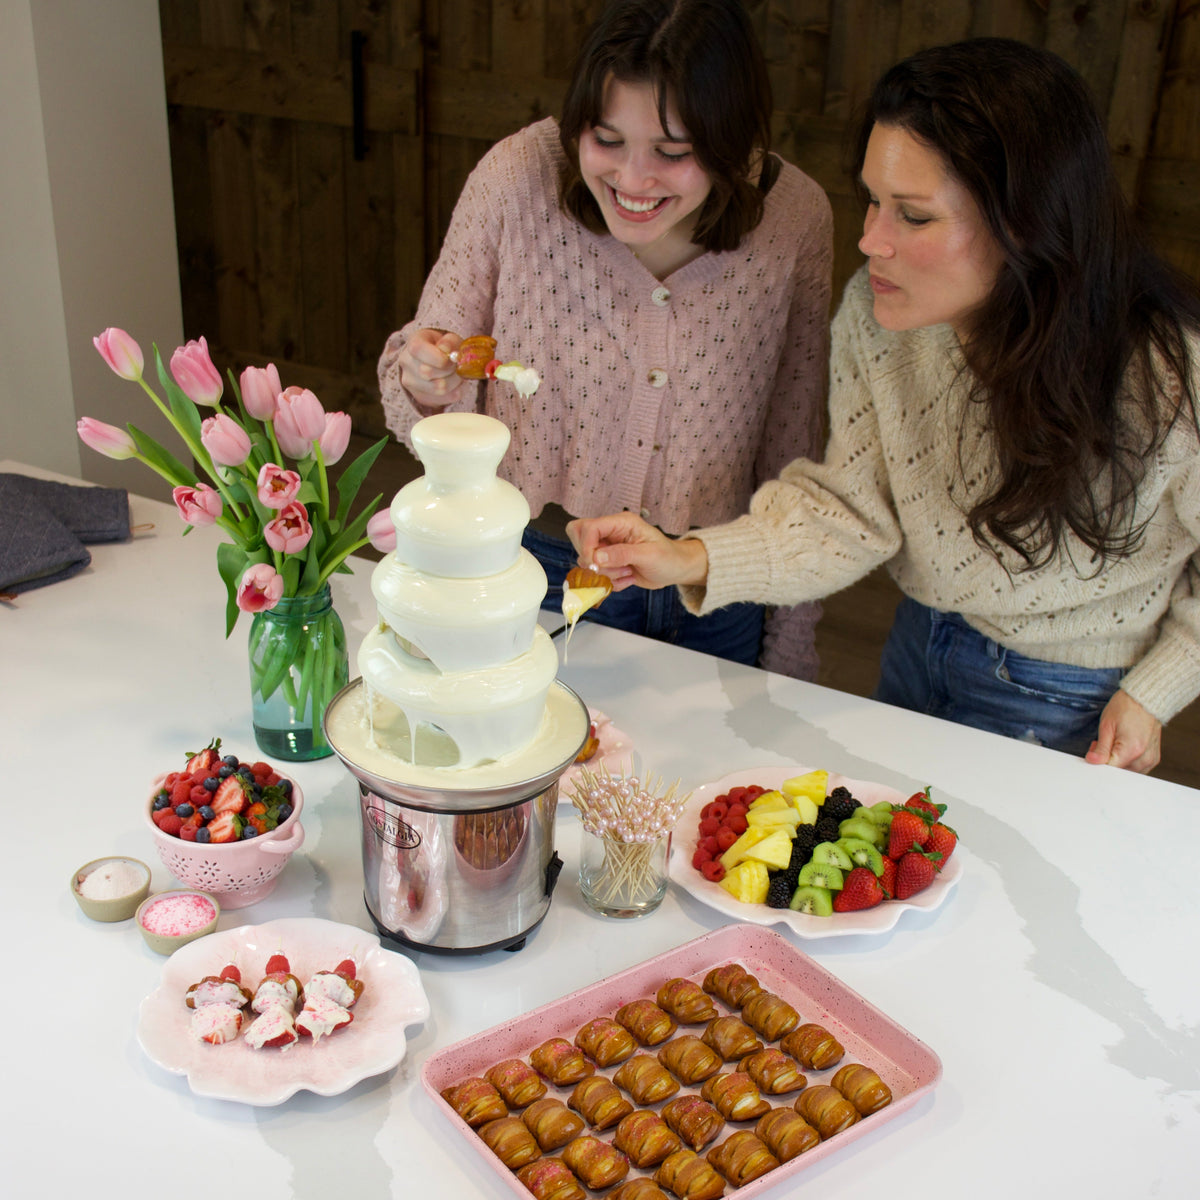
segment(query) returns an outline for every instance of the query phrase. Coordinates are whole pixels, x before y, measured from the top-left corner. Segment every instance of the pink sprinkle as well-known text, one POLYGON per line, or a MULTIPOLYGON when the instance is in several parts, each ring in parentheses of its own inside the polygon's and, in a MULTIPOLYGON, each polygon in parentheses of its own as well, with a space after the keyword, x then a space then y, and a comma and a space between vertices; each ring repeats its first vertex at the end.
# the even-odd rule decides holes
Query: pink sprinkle
POLYGON ((142 923, 150 932, 164 936, 183 936, 205 926, 214 919, 216 912, 211 902, 201 895, 188 894, 167 896, 150 904, 142 914, 142 923))

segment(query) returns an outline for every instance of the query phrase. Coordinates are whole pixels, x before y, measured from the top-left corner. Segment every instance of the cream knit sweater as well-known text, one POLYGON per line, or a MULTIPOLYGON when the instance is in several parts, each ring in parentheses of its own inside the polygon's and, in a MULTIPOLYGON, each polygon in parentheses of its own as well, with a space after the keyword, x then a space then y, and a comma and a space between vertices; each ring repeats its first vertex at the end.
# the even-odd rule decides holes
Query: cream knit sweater
MULTIPOLYGON (((958 343, 947 325, 893 335, 876 325, 865 267, 851 281, 833 326, 829 441, 823 465, 801 458, 755 494, 748 515, 726 525, 698 532, 710 558, 707 587, 681 589, 690 610, 704 613, 738 599, 781 604, 832 595, 883 562, 902 591, 927 607, 958 613, 983 635, 1028 657, 1089 667, 1127 667, 1121 687, 1164 723, 1200 694, 1200 450, 1193 427, 1180 421, 1148 468, 1138 497, 1138 516, 1154 513, 1139 552, 1092 575, 1087 569, 1090 553, 1071 537, 1068 554, 1042 569, 1012 573, 975 542, 963 514, 994 472, 978 406, 968 404, 958 343), (959 463, 959 428, 965 428, 963 473, 959 463)), ((1002 559, 1015 569, 1015 554, 1002 559)))
MULTIPOLYGON (((746 510, 754 490, 796 456, 819 454, 828 357, 832 223, 830 205, 818 185, 787 163, 766 196, 763 220, 735 251, 703 254, 660 282, 614 237, 591 233, 558 208, 557 181, 562 154, 555 122, 547 118, 493 146, 468 179, 414 318, 388 339, 378 368, 387 426, 411 448, 411 426, 429 412, 400 385, 398 356, 414 330, 427 327, 496 337, 498 357, 536 367, 544 382, 529 402, 504 383, 465 384, 447 411, 483 410, 505 422, 513 437, 500 473, 524 493, 535 517, 547 503, 557 503, 573 516, 596 516, 628 507, 674 535, 698 525, 730 520, 746 510)), ((812 626, 820 608, 807 604, 798 616, 770 623, 765 666, 812 677, 812 626)))

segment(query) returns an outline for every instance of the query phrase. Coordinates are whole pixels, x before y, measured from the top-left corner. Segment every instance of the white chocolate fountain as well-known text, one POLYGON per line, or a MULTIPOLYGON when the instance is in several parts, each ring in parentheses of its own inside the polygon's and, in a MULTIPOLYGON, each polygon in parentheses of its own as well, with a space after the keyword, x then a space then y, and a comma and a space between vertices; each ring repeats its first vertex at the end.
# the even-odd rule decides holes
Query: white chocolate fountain
POLYGON ((495 475, 511 435, 495 418, 469 413, 443 413, 417 422, 411 437, 426 474, 398 492, 389 510, 397 533, 396 549, 378 564, 371 579, 381 621, 364 639, 358 655, 360 675, 326 707, 327 741, 362 785, 366 903, 382 932, 410 945, 458 954, 517 944, 544 914, 560 864, 552 846, 558 781, 588 737, 588 711, 576 694, 556 680, 558 651, 536 619, 548 585, 542 566, 519 544, 531 512, 521 492, 495 475))

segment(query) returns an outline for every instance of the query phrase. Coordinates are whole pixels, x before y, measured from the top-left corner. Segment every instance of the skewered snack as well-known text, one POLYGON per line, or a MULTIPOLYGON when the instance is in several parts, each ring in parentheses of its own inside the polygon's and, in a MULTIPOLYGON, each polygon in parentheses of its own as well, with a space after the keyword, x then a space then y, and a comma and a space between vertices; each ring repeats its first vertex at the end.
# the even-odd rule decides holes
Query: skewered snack
POLYGON ((275 1006, 282 1006, 290 1013, 294 1013, 301 1005, 304 993, 299 979, 291 973, 288 959, 282 955, 275 955, 267 960, 265 975, 255 992, 251 1005, 253 1011, 260 1014, 275 1006))
POLYGON ((748 1074, 741 1072, 732 1072, 714 1076, 705 1082, 701 1090, 702 1098, 714 1105, 726 1119, 736 1121, 756 1119, 770 1110, 771 1104, 763 1098, 754 1082, 748 1074))
POLYGON ((635 1111, 625 1116, 617 1126, 614 1137, 614 1145, 628 1156, 635 1167, 642 1168, 658 1164, 682 1145, 680 1139, 659 1115, 651 1110, 644 1109, 635 1111))
POLYGON ((819 1144, 820 1138, 818 1132, 793 1109, 774 1108, 759 1119, 754 1131, 765 1142, 777 1159, 787 1162, 819 1144))
POLYGON ((891 1091, 874 1070, 861 1064, 851 1063, 840 1068, 832 1077, 831 1085, 841 1092, 854 1106, 861 1116, 868 1116, 887 1106, 893 1100, 891 1091))
POLYGON ((487 365, 494 361, 497 344, 495 339, 486 335, 474 335, 463 339, 458 348, 451 356, 456 365, 456 373, 462 378, 476 380, 485 379, 487 365))
POLYGON ((568 1101, 569 1107, 581 1113, 590 1125, 597 1130, 603 1130, 614 1126, 625 1116, 633 1111, 633 1107, 614 1084, 603 1076, 594 1075, 578 1082, 568 1101))
POLYGON ((364 982, 358 979, 356 973, 356 965, 352 959, 344 959, 331 971, 317 971, 303 987, 306 1001, 319 996, 327 999, 345 1009, 351 1008, 363 994, 364 982))
POLYGON ((667 1012, 680 1024, 696 1024, 709 1021, 719 1014, 709 998, 697 984, 685 978, 675 978, 664 983, 660 988, 656 997, 658 1005, 667 1012))
POLYGON ((677 1030, 677 1024, 671 1016, 651 1000, 639 999, 624 1005, 615 1012, 615 1020, 626 1029, 644 1046, 658 1045, 670 1038, 677 1030))
POLYGON ((697 1095, 684 1095, 667 1102, 661 1110, 662 1119, 677 1133, 686 1145, 697 1151, 717 1137, 724 1125, 724 1119, 721 1114, 710 1102, 697 1095))
POLYGON ((311 1038, 315 1045, 321 1037, 330 1035, 352 1023, 355 1016, 347 1009, 322 993, 310 994, 306 989, 304 1006, 295 1019, 295 1028, 300 1035, 311 1038))
POLYGON ((562 1160, 588 1189, 597 1190, 608 1187, 622 1179, 629 1171, 629 1161, 623 1153, 608 1143, 589 1135, 583 1135, 568 1144, 562 1152, 562 1160))
POLYGON ((638 1045, 628 1030, 609 1017, 598 1017, 586 1023, 576 1034, 575 1044, 601 1067, 607 1067, 624 1061, 634 1054, 638 1045))
POLYGON ((679 1091, 679 1084, 671 1073, 655 1058, 649 1055, 636 1055, 620 1066, 613 1076, 613 1081, 630 1094, 638 1104, 653 1104, 671 1097, 679 1091))
POLYGON ((482 1125, 478 1131, 479 1135, 488 1146, 509 1169, 515 1170, 541 1157, 541 1152, 533 1136, 520 1117, 506 1116, 482 1125))
POLYGON ((541 1158, 520 1168, 516 1173, 518 1179, 533 1195, 537 1200, 586 1200, 586 1192, 564 1162, 558 1158, 541 1158))
POLYGON ((756 1134, 748 1130, 739 1130, 706 1154, 707 1161, 717 1168, 734 1187, 739 1188, 780 1166, 780 1161, 756 1134))
POLYGON ((742 1014, 744 1021, 768 1041, 775 1041, 794 1030, 800 1023, 800 1016, 796 1009, 775 994, 764 991, 750 997, 742 1007, 742 1014))
POLYGON ((656 1183, 670 1191, 680 1200, 716 1200, 724 1194, 724 1179, 706 1160, 687 1148, 682 1148, 666 1158, 659 1167, 654 1177, 656 1183))
POLYGON ((190 1009, 196 1009, 215 1004, 230 1004, 239 1009, 252 1001, 252 993, 242 985, 240 971, 235 965, 229 964, 216 976, 207 976, 190 986, 185 994, 184 1003, 190 1009))
POLYGON ((558 1086, 565 1086, 576 1083, 595 1072, 595 1068, 578 1047, 561 1037, 554 1037, 541 1044, 530 1055, 530 1062, 537 1072, 558 1086))
POLYGON ((771 1095, 779 1095, 799 1090, 806 1086, 807 1080, 794 1059, 775 1047, 767 1047, 741 1058, 738 1069, 749 1074, 762 1092, 771 1095))
POLYGON ((533 1135, 542 1151, 547 1152, 559 1149, 581 1133, 585 1126, 584 1120, 556 1098, 545 1097, 532 1101, 522 1114, 522 1120, 533 1135))
POLYGON ((221 1045, 235 1040, 244 1023, 244 1015, 242 1007, 233 1003, 207 1003, 196 1008, 191 1015, 189 1023, 189 1033, 192 1038, 213 1045, 221 1045))
POLYGON ((441 1095, 460 1117, 472 1128, 476 1128, 490 1121, 507 1116, 507 1107, 494 1085, 484 1078, 474 1077, 442 1090, 441 1095))
POLYGON ((855 1106, 831 1085, 819 1084, 805 1088, 793 1107, 803 1118, 817 1130, 823 1141, 853 1125, 861 1118, 855 1106))
POLYGON ((607 1200, 669 1200, 667 1195, 653 1180, 643 1177, 636 1177, 621 1184, 608 1196, 607 1200))
POLYGON ((739 1008, 754 995, 763 990, 756 977, 751 974, 739 963, 728 963, 710 970, 703 981, 703 990, 716 996, 730 1006, 739 1008))
POLYGON ((697 1084, 717 1073, 723 1064, 722 1058, 699 1038, 692 1035, 682 1035, 667 1043, 659 1049, 657 1056, 660 1062, 684 1085, 697 1084))
POLYGON ((746 1022, 735 1016, 719 1016, 710 1021, 701 1035, 701 1040, 728 1061, 741 1058, 763 1048, 763 1043, 756 1037, 755 1032, 746 1022))
POLYGON ((489 1069, 484 1077, 495 1086, 509 1109, 523 1108, 544 1096, 547 1090, 545 1084, 536 1072, 522 1060, 514 1058, 502 1061, 489 1069))
POLYGON ((793 1057, 804 1067, 811 1070, 824 1070, 838 1063, 846 1051, 827 1029, 817 1023, 804 1023, 780 1040, 780 1048, 793 1057))

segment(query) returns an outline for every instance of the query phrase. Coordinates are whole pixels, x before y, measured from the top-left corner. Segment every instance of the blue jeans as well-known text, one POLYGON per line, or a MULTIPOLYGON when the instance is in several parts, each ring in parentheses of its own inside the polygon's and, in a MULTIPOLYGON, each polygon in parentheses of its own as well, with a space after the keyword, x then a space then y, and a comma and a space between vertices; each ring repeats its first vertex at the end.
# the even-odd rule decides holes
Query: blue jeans
MULTIPOLYGON (((762 642, 764 611, 762 606, 748 603, 730 605, 704 617, 697 617, 686 611, 675 588, 651 590, 634 587, 610 595, 601 605, 588 611, 583 619, 753 666, 757 662, 762 642)), ((563 580, 568 570, 577 565, 577 555, 570 542, 527 527, 522 543, 540 562, 547 575, 549 587, 542 608, 561 614, 563 580)))
POLYGON ((1033 659, 1009 650, 971 628, 959 615, 930 609, 907 597, 898 604, 894 624, 882 654, 880 680, 874 698, 897 706, 1081 756, 1097 736, 1099 717, 1125 672, 1123 668, 1091 669, 1033 659))

